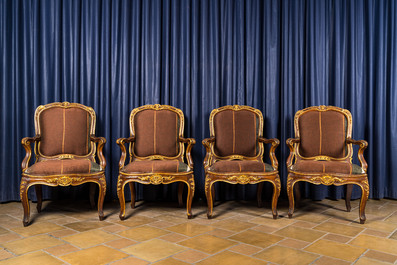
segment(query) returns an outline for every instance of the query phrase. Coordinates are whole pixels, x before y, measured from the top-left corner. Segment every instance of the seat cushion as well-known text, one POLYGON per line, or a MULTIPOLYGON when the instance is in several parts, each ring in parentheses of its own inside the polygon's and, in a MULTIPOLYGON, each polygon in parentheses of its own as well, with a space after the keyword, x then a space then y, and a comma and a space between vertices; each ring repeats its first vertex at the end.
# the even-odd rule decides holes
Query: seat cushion
POLYGON ((214 151, 218 156, 241 155, 251 157, 256 156, 258 151, 258 134, 259 120, 257 116, 254 112, 246 110, 241 110, 237 111, 231 110, 225 110, 216 114, 213 121, 214 123, 215 142, 214 151))
POLYGON ((260 161, 247 161, 233 160, 231 161, 220 161, 216 162, 211 166, 209 170, 213 172, 223 173, 244 172, 269 172, 274 170, 272 166, 266 163, 258 162, 260 161))
POLYGON ((66 159, 62 160, 47 160, 35 163, 24 172, 31 175, 50 175, 71 174, 78 174, 95 173, 100 171, 100 166, 96 163, 88 159, 66 159))
POLYGON ((39 122, 41 134, 41 141, 39 146, 41 154, 48 156, 63 154, 85 155, 90 152, 90 140, 89 136, 90 130, 90 114, 85 110, 77 107, 67 108, 54 107, 42 111, 39 118, 39 122))
POLYGON ((136 161, 131 163, 127 165, 123 168, 122 172, 127 173, 152 173, 157 172, 170 173, 185 172, 189 169, 188 165, 184 163, 177 160, 151 160, 149 161, 136 161))
POLYGON ((355 164, 351 164, 347 162, 329 161, 302 160, 300 160, 295 164, 291 166, 290 170, 298 172, 316 173, 345 174, 363 174, 364 172, 361 167, 355 164))

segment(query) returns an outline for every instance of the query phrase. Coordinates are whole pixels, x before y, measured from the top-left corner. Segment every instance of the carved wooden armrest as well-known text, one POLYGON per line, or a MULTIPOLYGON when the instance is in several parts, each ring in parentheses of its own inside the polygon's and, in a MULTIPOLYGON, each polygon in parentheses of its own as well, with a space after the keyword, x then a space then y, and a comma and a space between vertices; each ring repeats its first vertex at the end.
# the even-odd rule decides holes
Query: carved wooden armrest
POLYGON ((272 167, 277 170, 278 170, 278 161, 275 155, 275 151, 278 146, 280 143, 280 141, 279 140, 275 138, 271 139, 267 139, 262 137, 259 137, 259 142, 266 143, 266 144, 270 144, 272 145, 269 152, 269 155, 271 159, 272 167))
POLYGON ((215 142, 215 137, 210 137, 212 138, 206 138, 202 140, 202 143, 206 149, 206 155, 203 162, 204 168, 207 169, 210 165, 211 160, 212 156, 211 145, 212 144, 215 142))
POLYGON ((356 140, 349 138, 347 138, 346 141, 347 144, 350 144, 359 145, 358 156, 361 166, 365 173, 366 172, 367 172, 368 165, 365 159, 363 154, 365 149, 368 147, 368 142, 364 140, 356 140))
POLYGON ((188 143, 188 145, 186 149, 186 154, 188 165, 192 170, 194 165, 191 155, 191 151, 196 142, 195 139, 191 138, 184 138, 180 137, 179 140, 179 141, 184 143, 188 143))
POLYGON ((105 142, 106 144, 106 139, 103 137, 97 137, 93 135, 90 135, 90 139, 92 142, 97 143, 97 152, 101 168, 104 170, 106 166, 106 160, 103 154, 103 149, 105 142))
POLYGON ((37 135, 33 137, 26 137, 22 139, 21 143, 23 146, 26 152, 26 154, 23 160, 21 165, 22 169, 22 171, 24 171, 28 168, 32 153, 31 147, 31 143, 33 142, 37 142, 41 140, 41 136, 39 135, 37 135))
POLYGON ((300 143, 300 138, 290 138, 286 140, 286 143, 290 150, 290 153, 287 159, 286 163, 288 168, 292 165, 292 162, 295 155, 295 146, 293 146, 297 143, 300 143))
POLYGON ((118 144, 121 149, 121 155, 119 163, 119 170, 120 170, 124 167, 125 161, 127 154, 125 146, 125 143, 130 143, 135 141, 135 137, 133 136, 132 136, 128 138, 121 138, 117 139, 116 143, 118 144))

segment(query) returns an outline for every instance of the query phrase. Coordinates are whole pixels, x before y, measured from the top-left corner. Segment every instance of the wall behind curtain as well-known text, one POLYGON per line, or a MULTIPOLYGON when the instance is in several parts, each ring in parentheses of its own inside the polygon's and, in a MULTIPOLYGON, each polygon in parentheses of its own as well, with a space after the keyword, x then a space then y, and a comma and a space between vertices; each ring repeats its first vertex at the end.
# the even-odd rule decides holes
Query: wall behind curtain
MULTIPOLYGON (((131 110, 141 105, 158 103, 172 105, 183 110, 186 118, 185 137, 195 137, 197 143, 193 150, 195 164, 196 198, 204 196, 204 176, 202 166, 205 151, 200 142, 209 135, 208 119, 211 109, 230 104, 240 104, 252 106, 261 110, 265 117, 264 135, 269 138, 278 137, 282 143, 277 151, 283 188, 286 182, 285 160, 289 152, 284 140, 293 136, 293 117, 297 110, 314 105, 333 105, 349 109, 353 116, 353 139, 367 139, 369 146, 365 154, 369 164, 370 196, 374 198, 397 197, 397 144, 397 1, 294 0, 242 1, 156 1, 152 0, 132 1, 110 0, 76 1, 0 0, 0 84, 1 90, 0 109, 0 201, 19 200, 20 164, 25 154, 20 142, 23 137, 34 135, 33 115, 36 106, 56 101, 78 102, 93 107, 97 114, 97 135, 106 137, 108 141, 105 147, 107 162, 108 199, 115 199, 120 150, 115 143, 117 138, 129 136, 128 116, 131 110)), ((218 185, 217 199, 253 199, 255 192, 255 185, 218 185)), ((314 186, 307 184, 304 194, 314 200, 326 197, 339 198, 343 197, 343 187, 314 186)), ((171 187, 138 188, 138 199, 151 198, 153 188, 160 197, 169 198, 176 189, 171 187)), ((45 190, 45 198, 53 198, 53 188, 45 190)), ((358 197, 361 193, 356 189, 353 196, 358 197)), ((269 185, 265 193, 272 192, 269 185)))

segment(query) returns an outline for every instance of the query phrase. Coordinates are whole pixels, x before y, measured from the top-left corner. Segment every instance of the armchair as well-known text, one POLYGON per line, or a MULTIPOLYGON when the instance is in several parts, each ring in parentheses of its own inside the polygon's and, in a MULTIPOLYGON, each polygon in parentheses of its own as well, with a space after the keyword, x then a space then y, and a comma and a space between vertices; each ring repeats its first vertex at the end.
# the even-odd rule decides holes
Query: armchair
MULTIPOLYGON (((23 138, 22 144, 26 151, 26 155, 22 163, 22 177, 20 185, 20 195, 24 210, 23 226, 27 226, 29 223, 30 211, 27 193, 29 188, 34 185, 37 197, 37 210, 41 213, 42 200, 41 185, 54 186, 74 186, 89 182, 96 183, 99 187, 98 210, 100 220, 104 219, 103 208, 103 203, 106 190, 105 169, 106 165, 106 161, 102 151, 106 140, 102 137, 94 137, 95 130, 96 116, 93 108, 76 103, 63 102, 63 103, 56 102, 38 107, 35 112, 35 126, 36 136, 23 138), (35 161, 33 165, 29 166, 29 162, 32 156, 31 143, 34 143, 35 161), (97 164, 95 158, 98 154, 99 164, 97 164)), ((92 205, 93 202, 93 192, 90 192, 92 197, 90 199, 92 205)))
POLYGON ((258 184, 257 191, 257 197, 258 205, 261 206, 261 194, 263 182, 267 181, 273 183, 272 212, 273 218, 277 219, 277 202, 280 192, 281 185, 278 170, 278 162, 275 154, 275 150, 279 144, 279 139, 266 139, 262 137, 263 125, 263 117, 260 110, 247 106, 233 105, 235 106, 226 106, 213 110, 210 115, 210 138, 204 139, 202 142, 206 149, 206 156, 203 162, 206 176, 205 181, 205 190, 208 206, 207 217, 212 218, 213 210, 214 188, 214 183, 219 182, 224 182, 232 184, 258 184), (271 160, 271 165, 263 162, 264 147, 263 143, 271 144, 269 155, 271 160))
POLYGON ((124 188, 128 182, 131 192, 131 208, 135 208, 135 188, 134 183, 149 184, 159 185, 160 184, 169 184, 175 182, 179 182, 178 193, 178 200, 180 207, 182 204, 182 195, 184 183, 188 186, 187 205, 187 218, 192 218, 191 206, 195 188, 193 169, 193 161, 191 155, 191 150, 196 141, 191 138, 183 138, 184 126, 184 116, 181 110, 171 106, 155 104, 156 105, 146 105, 135 109, 131 112, 130 119, 130 128, 131 136, 128 138, 121 138, 116 141, 121 149, 121 155, 119 163, 119 172, 117 190, 121 208, 119 216, 121 220, 125 220, 125 205, 124 188), (126 166, 125 163, 127 156, 126 143, 129 143, 129 161, 126 166), (185 162, 185 144, 187 144, 186 151, 186 155, 187 165, 185 162))
POLYGON ((289 217, 292 217, 294 210, 294 185, 298 182, 303 181, 318 185, 320 184, 329 185, 347 185, 346 192, 346 207, 348 212, 351 210, 350 201, 353 183, 361 187, 362 193, 359 210, 359 218, 361 224, 365 223, 365 207, 369 194, 369 187, 367 175, 367 164, 364 158, 363 153, 369 144, 363 140, 358 141, 351 139, 352 129, 352 118, 351 114, 348 110, 330 106, 314 106, 299 111, 295 114, 294 125, 296 138, 289 138, 286 142, 290 150, 290 154, 286 162, 288 170, 287 189, 289 200, 289 217), (353 150, 352 145, 360 145, 358 156, 360 162, 360 166, 352 163, 353 150))

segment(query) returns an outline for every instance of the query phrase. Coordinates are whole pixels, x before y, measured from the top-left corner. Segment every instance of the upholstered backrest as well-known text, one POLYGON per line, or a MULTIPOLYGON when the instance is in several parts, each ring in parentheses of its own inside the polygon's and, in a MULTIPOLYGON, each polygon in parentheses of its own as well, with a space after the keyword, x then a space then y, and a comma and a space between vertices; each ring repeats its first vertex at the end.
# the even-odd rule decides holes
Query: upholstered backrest
POLYGON ((301 142, 299 148, 299 152, 303 157, 326 156, 337 158, 341 158, 347 155, 346 141, 348 124, 348 119, 342 112, 330 109, 332 110, 313 110, 305 112, 298 117, 299 135, 301 142))
POLYGON ((259 121, 258 115, 254 112, 247 109, 224 109, 218 112, 217 109, 213 117, 213 131, 215 138, 214 153, 219 156, 240 155, 249 157, 253 157, 257 155, 258 151, 259 121))
POLYGON ((46 108, 38 113, 38 123, 41 139, 39 146, 39 151, 42 155, 49 156, 64 154, 70 154, 82 156, 87 155, 90 151, 90 141, 89 137, 90 133, 91 119, 90 113, 85 109, 77 107, 68 107, 68 108, 55 106, 55 107, 46 108))
POLYGON ((133 127, 132 129, 135 136, 134 152, 136 156, 143 157, 154 155, 160 155, 170 157, 174 157, 178 155, 179 151, 179 145, 178 140, 181 123, 178 113, 169 109, 155 109, 150 108, 141 110, 132 116, 133 127))

